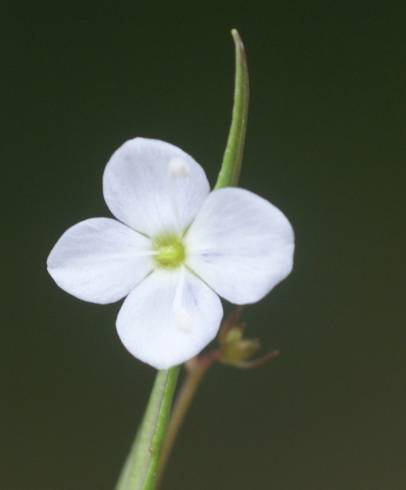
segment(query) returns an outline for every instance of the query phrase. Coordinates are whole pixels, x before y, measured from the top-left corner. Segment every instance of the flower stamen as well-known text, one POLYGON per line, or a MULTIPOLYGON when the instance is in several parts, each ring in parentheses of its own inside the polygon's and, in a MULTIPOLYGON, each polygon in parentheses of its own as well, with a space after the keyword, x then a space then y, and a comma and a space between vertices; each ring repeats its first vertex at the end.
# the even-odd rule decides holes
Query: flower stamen
POLYGON ((184 262, 186 255, 184 246, 181 240, 177 235, 171 234, 162 235, 153 240, 154 259, 157 265, 162 268, 171 269, 179 267, 184 262))

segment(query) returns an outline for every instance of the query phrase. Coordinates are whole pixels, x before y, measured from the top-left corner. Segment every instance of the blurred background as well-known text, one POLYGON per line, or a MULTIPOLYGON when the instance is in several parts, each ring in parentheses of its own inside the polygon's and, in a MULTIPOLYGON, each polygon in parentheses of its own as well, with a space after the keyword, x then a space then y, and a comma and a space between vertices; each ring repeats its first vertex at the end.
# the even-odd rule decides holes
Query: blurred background
POLYGON ((406 488, 404 439, 406 426, 404 284, 406 41, 404 26, 406 9, 395 2, 235 2, 217 4, 181 2, 154 3, 121 1, 74 4, 51 2, 5 2, 3 9, 2 101, 3 127, 1 148, 3 229, 1 379, 0 490, 112 490, 142 414, 154 379, 154 370, 131 357, 121 345, 114 328, 119 305, 99 306, 81 302, 55 287, 44 266, 51 247, 67 227, 87 217, 110 216, 101 194, 101 174, 110 155, 124 140, 138 135, 158 138, 179 145, 202 164, 214 184, 227 137, 232 103, 234 57, 230 29, 237 26, 247 47, 252 87, 248 137, 241 185, 263 196, 282 209, 292 221, 298 239, 294 273, 260 303, 244 310, 250 336, 259 336, 265 349, 280 348, 281 356, 270 365, 254 371, 240 371, 216 365, 204 381, 180 435, 162 489, 399 490, 406 488))

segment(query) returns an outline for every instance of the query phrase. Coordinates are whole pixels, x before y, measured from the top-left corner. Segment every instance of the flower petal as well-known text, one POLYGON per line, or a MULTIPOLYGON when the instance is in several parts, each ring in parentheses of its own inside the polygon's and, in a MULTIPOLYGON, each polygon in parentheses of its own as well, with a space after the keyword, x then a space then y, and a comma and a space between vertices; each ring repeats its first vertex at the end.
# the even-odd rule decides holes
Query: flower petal
POLYGON ((206 284, 185 268, 170 271, 161 269, 156 270, 143 281, 125 300, 117 318, 117 327, 118 333, 124 345, 131 354, 158 369, 165 369, 183 362, 197 355, 215 336, 219 327, 223 312, 220 299, 206 284))
POLYGON ((105 201, 115 217, 135 229, 149 236, 154 236, 163 232, 176 232, 181 233, 191 222, 197 213, 203 201, 209 192, 209 184, 202 167, 187 154, 175 146, 158 140, 140 138, 136 138, 126 142, 113 154, 106 167, 103 179, 103 189, 105 201))
POLYGON ((119 222, 108 218, 93 218, 81 222, 68 229, 57 242, 51 251, 47 261, 48 271, 57 284, 67 292, 85 301, 103 304, 115 302, 127 295, 153 268, 150 252, 150 240, 119 222))
POLYGON ((246 190, 237 188, 226 188, 214 191, 207 198, 185 237, 188 266, 222 297, 235 304, 245 304, 258 301, 289 274, 293 266, 294 236, 293 230, 288 220, 281 211, 264 199, 246 190))

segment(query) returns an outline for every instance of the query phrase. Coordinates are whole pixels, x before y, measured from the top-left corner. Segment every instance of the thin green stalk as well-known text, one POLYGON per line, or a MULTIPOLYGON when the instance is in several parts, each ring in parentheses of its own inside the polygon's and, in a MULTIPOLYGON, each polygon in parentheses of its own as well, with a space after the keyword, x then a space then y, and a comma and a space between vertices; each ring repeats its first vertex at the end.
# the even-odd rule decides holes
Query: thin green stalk
POLYGON ((150 397, 142 422, 119 479, 116 490, 154 490, 156 483, 157 471, 161 450, 162 443, 165 436, 174 393, 179 370, 179 366, 166 370, 158 371, 150 397))
POLYGON ((234 41, 236 61, 235 77, 234 100, 231 124, 226 147, 220 172, 215 187, 216 189, 229 186, 237 186, 239 179, 242 162, 247 126, 249 99, 249 78, 245 50, 240 36, 237 30, 233 29, 231 33, 234 41))

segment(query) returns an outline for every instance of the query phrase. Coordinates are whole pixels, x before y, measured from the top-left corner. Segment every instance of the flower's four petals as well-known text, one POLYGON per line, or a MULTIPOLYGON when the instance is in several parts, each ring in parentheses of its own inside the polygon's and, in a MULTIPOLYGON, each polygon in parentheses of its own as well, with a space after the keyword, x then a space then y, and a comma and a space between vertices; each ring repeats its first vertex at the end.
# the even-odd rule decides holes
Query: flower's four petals
POLYGON ((155 271, 144 280, 125 300, 117 318, 117 328, 119 336, 127 350, 137 358, 158 369, 166 369, 172 366, 180 364, 198 354, 217 334, 223 312, 220 298, 206 284, 185 268, 181 268, 174 270, 168 270, 160 269, 155 271))
POLYGON ((152 139, 136 138, 126 142, 113 154, 106 167, 103 179, 103 189, 105 201, 115 217, 134 229, 151 237, 155 236, 170 230, 176 233, 181 233, 191 223, 209 192, 209 184, 206 176, 202 168, 193 158, 177 147, 168 143, 152 139))
POLYGON ((188 231, 185 239, 188 252, 187 265, 222 297, 235 304, 246 304, 258 301, 289 274, 293 266, 294 236, 292 226, 282 212, 266 200, 246 190, 237 188, 225 188, 213 191, 205 201, 198 215, 188 231))
POLYGON ((153 268, 150 240, 125 225, 115 220, 107 218, 93 218, 78 223, 67 230, 60 238, 51 251, 47 261, 47 267, 50 274, 59 287, 82 300, 102 304, 112 303, 126 296, 153 268))

